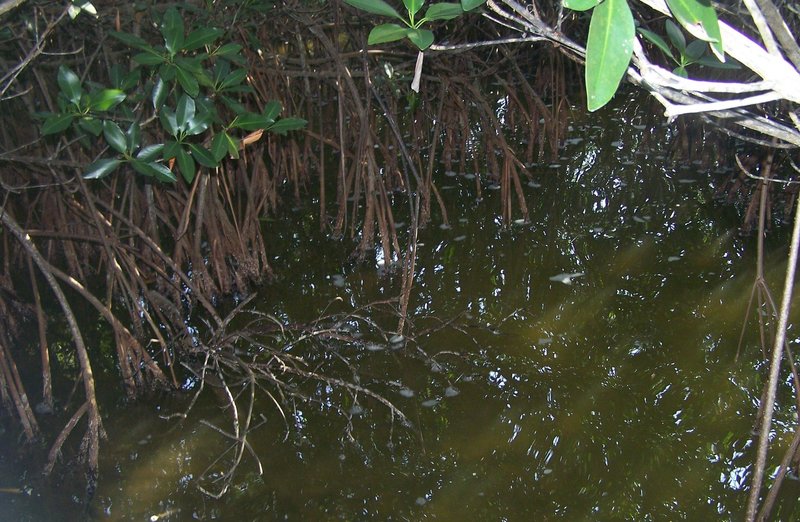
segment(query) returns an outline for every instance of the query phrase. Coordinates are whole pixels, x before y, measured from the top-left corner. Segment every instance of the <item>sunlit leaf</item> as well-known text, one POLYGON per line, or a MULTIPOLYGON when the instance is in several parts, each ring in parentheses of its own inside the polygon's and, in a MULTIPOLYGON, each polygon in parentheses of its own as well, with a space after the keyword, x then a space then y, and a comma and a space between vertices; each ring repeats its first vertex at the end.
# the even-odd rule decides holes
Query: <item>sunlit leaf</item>
POLYGON ((426 11, 424 19, 429 21, 442 20, 450 20, 458 17, 464 14, 464 11, 460 3, 454 3, 440 2, 430 6, 426 11))
POLYGON ((576 11, 585 11, 593 8, 599 4, 601 0, 563 0, 563 6, 569 9, 576 11))
POLYGON ((103 121, 103 134, 105 139, 111 148, 120 153, 127 153, 127 141, 125 135, 117 123, 109 120, 103 121))
POLYGON ((685 27, 688 32, 697 38, 709 42, 714 53, 721 61, 725 60, 722 38, 716 11, 708 0, 666 0, 670 10, 678 21, 685 27))
POLYGON ((57 79, 61 92, 70 103, 76 106, 79 106, 82 93, 81 83, 79 77, 68 67, 64 65, 61 65, 58 70, 57 79))
POLYGON ((382 0, 344 0, 347 4, 372 14, 387 16, 403 20, 403 17, 390 5, 382 0))
POLYGON ((91 95, 90 96, 90 106, 92 110, 99 111, 106 111, 122 102, 126 97, 125 93, 119 89, 105 89, 91 95))
POLYGON ((143 161, 147 162, 151 162, 155 160, 160 154, 164 149, 164 144, 153 144, 155 145, 150 145, 143 148, 136 154, 136 158, 143 161))
POLYGON ((99 179, 109 174, 118 168, 122 161, 119 159, 101 159, 89 165, 83 175, 84 179, 99 179))
POLYGON ((374 45, 391 42, 403 39, 407 36, 407 28, 396 24, 388 23, 390 24, 382 24, 375 27, 370 31, 368 38, 368 45, 374 45))
POLYGON ((593 9, 586 49, 586 88, 589 111, 594 111, 608 103, 616 91, 628 67, 632 55, 635 36, 635 25, 627 0, 606 0, 593 9))
POLYGON ((411 16, 415 16, 418 11, 420 10, 424 3, 424 0, 403 0, 404 5, 411 16))
POLYGON ((168 92, 168 88, 166 84, 160 75, 157 78, 152 90, 151 97, 153 108, 157 111, 162 107, 166 99, 168 92))
POLYGON ((134 151, 138 149, 140 145, 141 141, 141 130, 140 126, 138 122, 133 122, 128 129, 126 133, 126 147, 128 151, 134 151))

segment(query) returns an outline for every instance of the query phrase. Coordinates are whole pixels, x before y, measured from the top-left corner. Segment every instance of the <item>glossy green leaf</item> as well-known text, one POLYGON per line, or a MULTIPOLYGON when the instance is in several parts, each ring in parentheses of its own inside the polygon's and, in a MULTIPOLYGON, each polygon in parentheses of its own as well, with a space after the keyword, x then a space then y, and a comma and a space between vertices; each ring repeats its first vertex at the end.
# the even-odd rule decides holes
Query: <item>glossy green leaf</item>
POLYGON ((224 57, 229 57, 238 53, 242 50, 242 46, 238 44, 233 43, 229 43, 221 46, 212 53, 213 56, 224 57))
POLYGON ((419 50, 425 50, 434 42, 434 35, 432 31, 425 29, 419 29, 407 28, 407 37, 417 46, 419 50))
POLYGON ((396 18, 400 20, 404 18, 390 5, 382 0, 344 0, 347 4, 372 14, 387 16, 396 18))
POLYGON ((404 5, 406 8, 410 16, 414 17, 424 4, 424 0, 403 0, 404 5))
POLYGON ((647 40, 658 47, 666 56, 672 58, 673 54, 669 46, 663 38, 659 35, 653 32, 640 27, 636 30, 647 40))
POLYGON ((136 155, 136 159, 138 159, 147 162, 151 162, 157 159, 160 154, 164 149, 164 144, 154 144, 142 148, 136 155))
POLYGON ((427 10, 425 14, 424 20, 430 21, 441 20, 450 20, 458 17, 464 14, 464 11, 460 3, 454 3, 440 2, 430 6, 427 10))
POLYGON ((211 44, 224 34, 224 31, 215 28, 204 27, 195 30, 189 33, 183 44, 183 49, 187 51, 192 51, 211 44))
POLYGON ((709 42, 714 53, 721 61, 725 59, 721 33, 717 16, 715 9, 708 0, 667 0, 667 4, 677 20, 685 27, 688 32, 697 38, 709 42))
POLYGON ((126 97, 125 93, 119 89, 105 89, 90 95, 90 109, 97 111, 106 111, 121 103, 126 97))
POLYGON ((281 113, 282 109, 281 103, 275 100, 272 100, 266 104, 262 113, 264 116, 266 118, 274 121, 281 113))
POLYGON ((669 39, 679 52, 681 55, 685 53, 686 45, 686 40, 680 27, 670 19, 665 20, 665 30, 669 39))
POLYGON ((180 143, 171 140, 164 143, 163 154, 163 158, 166 160, 172 159, 176 157, 182 147, 180 143))
POLYGON ((239 141, 235 138, 232 137, 225 132, 222 132, 215 136, 214 140, 212 142, 212 153, 219 162, 224 156, 226 149, 229 156, 234 159, 239 159, 239 141), (220 153, 222 157, 217 158, 220 153))
POLYGON ((179 66, 176 70, 178 82, 186 93, 190 96, 195 97, 199 94, 199 83, 192 73, 180 67, 179 66))
POLYGON ((273 123, 274 119, 267 118, 263 115, 250 112, 246 112, 237 116, 232 123, 232 127, 240 128, 247 131, 253 131, 268 128, 273 123))
POLYGON ((41 132, 43 136, 59 133, 67 129, 72 123, 76 115, 69 113, 63 114, 55 114, 48 117, 43 124, 41 132))
POLYGON ((187 125, 186 130, 186 134, 190 136, 194 136, 202 133, 206 131, 209 127, 211 122, 211 118, 210 114, 206 113, 204 114, 196 114, 194 118, 190 119, 187 125))
POLYGON ((672 72, 676 75, 684 78, 688 78, 688 73, 685 67, 683 66, 679 66, 672 70, 672 72))
POLYGON ((142 38, 133 34, 124 32, 110 31, 110 35, 125 44, 131 47, 137 48, 144 51, 151 52, 155 52, 155 50, 142 38))
POLYGON ((601 0, 563 0, 563 6, 569 9, 576 11, 586 11, 593 8, 599 4, 601 0))
POLYGON ((61 65, 58 70, 57 79, 61 92, 70 103, 78 107, 83 93, 79 77, 68 67, 64 65, 61 65))
POLYGON ((111 148, 116 151, 123 154, 127 152, 127 143, 126 136, 118 125, 114 122, 106 119, 103 123, 103 134, 105 139, 111 148))
POLYGON ((137 62, 143 65, 152 66, 162 64, 167 60, 162 55, 156 52, 143 52, 137 54, 132 57, 137 62))
POLYGON ((272 125, 268 130, 272 133, 284 135, 289 131, 304 129, 308 121, 298 118, 283 118, 272 125))
POLYGON ((589 111, 595 111, 610 101, 617 89, 628 67, 632 55, 635 36, 634 20, 626 0, 606 0, 593 9, 586 49, 586 88, 589 111))
POLYGON ((182 94, 178 101, 175 114, 177 129, 181 131, 185 131, 188 128, 190 120, 194 119, 196 107, 194 99, 186 94, 182 94))
POLYGON ((118 168, 122 161, 116 158, 114 159, 101 159, 96 161, 89 165, 83 174, 83 178, 88 179, 99 179, 109 174, 118 168))
POLYGON ((465 11, 469 11, 478 7, 484 4, 487 0, 461 0, 462 9, 465 11))
POLYGON ((222 95, 220 98, 225 105, 235 113, 238 115, 243 114, 248 111, 241 103, 227 96, 222 95))
POLYGON ((194 179, 196 172, 196 165, 194 160, 184 148, 179 148, 176 156, 176 160, 181 174, 187 183, 191 183, 194 179))
POLYGON ((151 95, 151 101, 154 109, 157 111, 162 108, 167 96, 169 89, 165 82, 159 74, 156 80, 151 95))
POLYGON ((176 55, 183 48, 185 35, 183 19, 175 7, 170 7, 164 14, 161 27, 161 31, 164 38, 166 50, 172 55, 176 55))
POLYGON ((78 122, 78 126, 83 130, 93 136, 97 137, 101 134, 103 130, 103 126, 102 121, 92 117, 83 117, 78 122))
POLYGON ((154 174, 152 174, 158 181, 173 183, 177 181, 177 178, 173 172, 169 168, 164 165, 160 163, 153 162, 143 164, 154 174))
POLYGON ((370 31, 368 38, 368 45, 374 45, 396 41, 403 39, 407 36, 407 27, 404 27, 397 24, 390 23, 388 24, 382 24, 375 27, 370 31))
POLYGON ((126 133, 126 149, 129 151, 134 151, 138 149, 141 143, 141 130, 140 126, 138 122, 133 122, 129 127, 126 133))
POLYGON ((189 146, 193 158, 202 165, 209 168, 214 168, 218 166, 219 162, 209 150, 198 144, 190 144, 189 146))
POLYGON ((242 68, 237 68, 228 74, 222 81, 219 86, 219 90, 221 91, 229 89, 232 87, 237 86, 243 83, 247 76, 247 70, 242 68))
POLYGON ((178 130, 177 120, 175 113, 166 107, 163 107, 160 112, 159 116, 159 120, 162 124, 162 126, 169 134, 173 136, 177 136, 178 130))

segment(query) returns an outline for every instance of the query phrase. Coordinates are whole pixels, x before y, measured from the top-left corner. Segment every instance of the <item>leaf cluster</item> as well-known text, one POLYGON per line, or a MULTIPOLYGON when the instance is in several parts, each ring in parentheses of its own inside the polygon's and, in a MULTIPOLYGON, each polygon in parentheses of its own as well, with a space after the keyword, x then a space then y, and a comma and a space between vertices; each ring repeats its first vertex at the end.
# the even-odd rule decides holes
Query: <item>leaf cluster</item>
POLYGON ((303 128, 307 122, 299 118, 278 118, 283 108, 278 101, 270 101, 260 113, 248 111, 237 98, 253 91, 246 81, 248 72, 238 43, 219 41, 226 34, 220 28, 201 26, 187 32, 183 17, 174 6, 164 12, 159 26, 162 39, 158 44, 152 44, 138 36, 124 32, 111 32, 112 36, 131 50, 135 67, 126 73, 119 65, 112 68, 110 78, 113 87, 108 88, 89 81, 84 83, 69 67, 62 65, 57 73, 59 113, 47 115, 42 128, 42 135, 76 133, 80 142, 89 148, 94 141, 89 137, 102 138, 115 156, 98 159, 86 168, 84 178, 95 179, 106 176, 126 164, 139 174, 166 182, 177 182, 176 170, 188 184, 193 181, 200 167, 217 168, 226 156, 238 159, 242 132, 270 132, 280 134, 303 128), (145 126, 156 121, 161 128, 151 130, 145 126), (146 129, 151 139, 145 140, 142 135, 146 129))

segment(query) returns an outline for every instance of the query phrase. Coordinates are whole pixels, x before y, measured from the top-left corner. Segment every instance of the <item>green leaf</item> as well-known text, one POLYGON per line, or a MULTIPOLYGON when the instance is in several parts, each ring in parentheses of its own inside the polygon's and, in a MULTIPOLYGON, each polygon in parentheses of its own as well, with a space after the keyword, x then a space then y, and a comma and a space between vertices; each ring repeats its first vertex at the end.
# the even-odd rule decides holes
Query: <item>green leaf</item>
POLYGON ((280 114, 282 110, 281 103, 275 100, 273 100, 267 103, 262 113, 265 118, 269 119, 274 121, 280 114))
POLYGON ((396 18, 403 21, 405 19, 390 5, 382 0, 345 0, 345 3, 372 14, 387 16, 396 18))
POLYGON ((224 34, 224 31, 215 28, 203 27, 190 32, 183 44, 183 50, 188 51, 192 51, 213 43, 217 39, 224 34))
POLYGON ((83 117, 78 122, 78 126, 86 132, 96 137, 97 137, 101 134, 103 130, 103 126, 102 121, 92 117, 83 117))
POLYGON ((43 124, 41 132, 43 136, 59 133, 67 129, 72 123, 75 118, 75 115, 70 113, 66 113, 62 114, 55 114, 48 117, 43 124))
POLYGON ((606 0, 593 9, 586 49, 586 86, 589 111, 595 111, 610 101, 624 76, 631 59, 635 34, 634 20, 626 0, 606 0))
POLYGON ((146 163, 144 165, 153 172, 153 176, 159 181, 173 183, 177 181, 177 178, 173 172, 169 168, 164 165, 160 163, 154 162, 146 163))
POLYGON ((403 27, 397 24, 390 23, 388 24, 382 24, 375 27, 370 31, 368 38, 368 45, 374 45, 391 42, 403 39, 407 36, 407 27, 403 27))
POLYGON ((182 146, 179 142, 169 140, 164 146, 163 151, 163 159, 168 160, 176 157, 182 147, 182 146))
POLYGON ((83 93, 79 77, 70 69, 66 65, 61 65, 58 70, 57 79, 61 92, 70 103, 76 106, 80 106, 80 100, 83 93))
POLYGON ((195 117, 195 103, 194 99, 184 93, 179 99, 175 114, 177 129, 184 132, 188 127, 190 121, 195 117))
POLYGON ((127 150, 132 152, 138 149, 141 143, 141 130, 140 126, 138 122, 133 122, 129 127, 126 133, 126 142, 127 150))
POLYGON ((103 134, 110 147, 116 151, 123 154, 127 152, 127 143, 126 136, 118 125, 114 122, 110 120, 105 120, 103 123, 103 134))
POLYGON ((197 114, 194 118, 190 119, 187 125, 186 130, 186 135, 194 136, 202 133, 208 129, 211 122, 211 118, 210 114, 206 113, 204 114, 197 114))
POLYGON ((212 147, 211 152, 217 162, 221 161, 227 151, 230 157, 234 159, 239 159, 238 148, 238 140, 232 137, 225 132, 218 133, 212 141, 212 147))
POLYGON ((125 93, 119 89, 105 89, 91 95, 90 96, 90 109, 97 111, 106 111, 122 102, 126 97, 125 93))
POLYGON ((160 112, 159 119, 162 124, 162 126, 169 134, 173 136, 177 136, 178 130, 177 120, 175 113, 166 107, 163 107, 160 112))
POLYGON ((83 178, 88 179, 99 179, 109 174, 118 168, 122 161, 119 159, 113 158, 115 159, 101 159, 96 161, 89 165, 83 175, 83 178))
POLYGON ((685 54, 686 45, 686 41, 682 31, 678 25, 670 19, 666 19, 665 22, 665 30, 669 39, 678 50, 681 55, 685 54))
POLYGON ((226 76, 222 81, 219 86, 220 91, 228 89, 233 86, 237 86, 243 83, 247 76, 247 69, 238 68, 226 75, 226 76))
POLYGON ((726 62, 720 62, 715 55, 710 55, 701 57, 696 63, 703 66, 721 69, 732 70, 736 70, 741 68, 741 65, 734 60, 730 59, 726 60, 726 62))
POLYGON ((576 11, 586 11, 593 8, 600 3, 601 0, 563 0, 563 6, 569 9, 576 11))
POLYGON ((247 131, 253 131, 268 128, 274 121, 273 119, 267 118, 263 115, 250 112, 246 112, 246 113, 238 115, 231 124, 232 127, 240 128, 247 131))
POLYGON ((229 43, 219 47, 219 48, 212 52, 212 56, 225 57, 238 54, 242 49, 242 45, 233 43, 229 43))
POLYGON ((462 9, 465 11, 469 11, 478 7, 484 4, 487 0, 461 0, 462 9))
POLYGON ((725 60, 722 38, 717 16, 715 10, 708 0, 667 0, 668 6, 675 17, 688 32, 697 38, 709 42, 714 53, 721 61, 725 60))
POLYGON ((166 84, 160 75, 157 78, 152 90, 151 97, 153 108, 157 111, 162 108, 167 96, 168 92, 168 88, 166 84))
POLYGON ((193 74, 178 66, 177 71, 177 78, 179 83, 185 92, 195 98, 199 93, 199 84, 197 80, 193 75, 193 74))
POLYGON ((688 73, 684 66, 679 66, 672 70, 672 72, 676 75, 684 78, 688 78, 688 73))
POLYGON ((640 27, 636 30, 647 40, 658 47, 666 56, 674 60, 672 52, 665 40, 661 36, 646 29, 640 27))
POLYGON ((166 61, 165 57, 155 51, 151 52, 147 52, 139 53, 133 56, 133 59, 140 64, 150 66, 162 64, 166 61))
POLYGON ((178 166, 183 177, 187 183, 191 183, 194 179, 196 172, 196 165, 194 160, 184 148, 180 148, 176 156, 178 166))
POLYGON ((236 114, 243 114, 247 111, 245 107, 239 102, 227 96, 222 96, 220 97, 223 103, 236 114))
POLYGON ((143 148, 136 154, 136 159, 138 159, 147 162, 151 162, 155 160, 164 149, 164 144, 153 144, 155 145, 150 145, 143 148))
POLYGON ((163 81, 168 83, 173 81, 177 74, 177 68, 174 64, 170 63, 164 63, 159 67, 158 72, 159 76, 163 79, 163 81))
POLYGON ((111 36, 119 40, 123 43, 131 47, 137 48, 144 51, 151 52, 156 52, 145 40, 140 37, 130 33, 123 32, 111 31, 111 36))
POLYGON ((414 17, 421 8, 424 3, 424 0, 403 0, 404 5, 409 13, 410 17, 414 17))
POLYGON ((423 20, 431 21, 440 20, 450 20, 458 17, 464 14, 464 11, 460 3, 451 3, 441 2, 431 5, 427 10, 423 20))
POLYGON ((299 118, 283 118, 272 125, 268 130, 272 133, 284 135, 289 131, 297 130, 305 128, 307 121, 299 118))
POLYGON ((707 47, 707 42, 700 40, 694 40, 688 46, 687 44, 685 55, 692 62, 696 61, 705 54, 707 47))
POLYGON ((421 29, 407 28, 407 37, 417 46, 419 50, 425 50, 434 42, 434 36, 432 31, 425 29, 421 29))
POLYGON ((161 31, 164 38, 166 50, 172 55, 176 55, 183 48, 184 42, 184 25, 182 17, 174 7, 170 7, 164 14, 162 21, 161 31))
POLYGON ((219 161, 215 157, 209 150, 197 144, 190 144, 189 147, 191 150, 192 156, 197 162, 206 167, 213 168, 217 167, 219 165, 219 161))

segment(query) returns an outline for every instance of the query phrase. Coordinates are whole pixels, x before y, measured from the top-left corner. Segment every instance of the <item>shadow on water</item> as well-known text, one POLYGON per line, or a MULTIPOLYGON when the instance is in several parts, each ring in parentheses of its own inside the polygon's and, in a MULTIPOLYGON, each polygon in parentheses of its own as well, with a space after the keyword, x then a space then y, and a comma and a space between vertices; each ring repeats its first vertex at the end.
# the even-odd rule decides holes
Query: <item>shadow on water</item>
MULTIPOLYGON (((265 466, 259 477, 253 460, 245 458, 230 493, 218 502, 201 496, 193 483, 228 447, 228 441, 196 420, 201 418, 223 427, 228 419, 210 395, 185 423, 160 421, 145 404, 110 414, 95 518, 117 520, 164 519, 287 520, 549 520, 654 520, 738 518, 743 511, 752 455, 751 432, 763 374, 755 322, 751 322, 740 362, 735 361, 739 333, 753 279, 755 239, 736 236, 737 217, 710 202, 712 178, 696 165, 670 165, 663 152, 643 142, 647 135, 662 136, 669 131, 646 123, 639 113, 623 107, 601 122, 576 122, 558 163, 531 166, 526 195, 531 219, 505 227, 496 219, 500 193, 485 185, 482 201, 476 201, 474 172, 439 173, 438 187, 448 205, 449 228, 433 225, 421 232, 417 274, 409 312, 416 333, 452 320, 452 326, 421 335, 399 349, 368 342, 335 344, 322 352, 296 353, 342 379, 352 379, 392 400, 414 424, 402 427, 378 402, 350 395, 323 383, 300 383, 316 401, 285 406, 285 419, 267 400, 258 405, 268 421, 248 439, 265 466)), ((271 248, 279 281, 261 290, 258 308, 291 323, 311 320, 324 311, 342 310, 398 295, 399 282, 376 267, 341 267, 348 248, 318 234, 311 207, 290 211, 271 248)), ((776 422, 777 446, 786 445, 794 423, 788 382, 776 422)), ((784 266, 784 238, 775 236, 767 258, 767 278, 778 289, 784 266)), ((180 410, 180 405, 161 404, 159 412, 180 410)), ((36 498, 46 512, 49 500, 36 498)))

